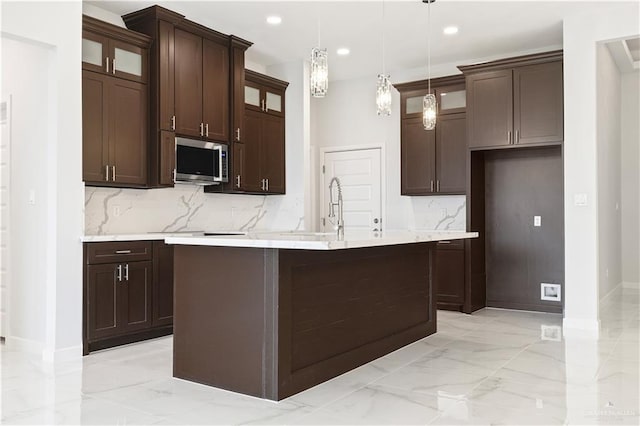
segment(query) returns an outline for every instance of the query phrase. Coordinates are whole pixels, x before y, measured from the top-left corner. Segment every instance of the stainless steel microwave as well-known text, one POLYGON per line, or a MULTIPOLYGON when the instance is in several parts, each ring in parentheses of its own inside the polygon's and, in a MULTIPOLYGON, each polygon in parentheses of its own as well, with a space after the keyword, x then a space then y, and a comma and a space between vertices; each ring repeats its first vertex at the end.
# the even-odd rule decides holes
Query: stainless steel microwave
POLYGON ((228 145, 186 138, 176 137, 175 157, 175 182, 186 182, 204 185, 218 184, 224 182, 228 182, 228 145))

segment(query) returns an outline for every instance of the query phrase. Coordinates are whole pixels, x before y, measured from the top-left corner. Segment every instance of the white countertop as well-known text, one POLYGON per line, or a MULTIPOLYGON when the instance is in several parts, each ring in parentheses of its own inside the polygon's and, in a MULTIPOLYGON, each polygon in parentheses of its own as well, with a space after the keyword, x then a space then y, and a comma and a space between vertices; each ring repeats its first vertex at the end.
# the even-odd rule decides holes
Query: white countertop
POLYGON ((173 236, 203 236, 203 232, 199 231, 192 232, 166 232, 150 233, 128 234, 114 234, 92 235, 84 235, 81 239, 82 242, 101 242, 124 241, 160 240, 164 240, 166 237, 173 236))
POLYGON ((346 231, 344 238, 338 239, 336 232, 323 233, 300 231, 271 231, 267 232, 250 232, 244 235, 222 236, 186 235, 165 235, 166 244, 236 247, 318 250, 330 250, 382 246, 413 243, 460 239, 474 238, 479 235, 475 232, 449 231, 386 231, 382 232, 364 231, 346 231))

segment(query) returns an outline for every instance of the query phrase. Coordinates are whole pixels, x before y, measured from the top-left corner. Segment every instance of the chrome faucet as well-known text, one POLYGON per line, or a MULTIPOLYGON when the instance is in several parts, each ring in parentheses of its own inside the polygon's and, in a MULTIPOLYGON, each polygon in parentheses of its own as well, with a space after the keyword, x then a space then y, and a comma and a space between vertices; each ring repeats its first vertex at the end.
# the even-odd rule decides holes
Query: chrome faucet
POLYGON ((336 177, 333 177, 330 182, 329 187, 329 212, 328 217, 330 221, 333 225, 337 227, 338 238, 342 238, 344 235, 343 203, 342 190, 340 180, 336 177), (333 202, 333 191, 332 191, 334 182, 336 183, 338 191, 338 197, 337 202, 333 202), (336 217, 335 210, 336 205, 338 208, 337 223, 332 220, 331 219, 336 217))

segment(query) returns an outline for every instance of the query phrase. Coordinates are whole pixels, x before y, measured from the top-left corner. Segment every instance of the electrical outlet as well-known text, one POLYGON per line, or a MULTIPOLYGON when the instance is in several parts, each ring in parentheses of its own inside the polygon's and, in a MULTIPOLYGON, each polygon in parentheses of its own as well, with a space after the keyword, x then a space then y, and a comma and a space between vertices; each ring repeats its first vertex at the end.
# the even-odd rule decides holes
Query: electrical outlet
POLYGON ((561 301, 561 285, 559 284, 541 283, 541 300, 556 301, 561 301))
POLYGON ((534 216, 534 227, 540 227, 541 225, 541 216, 534 216))
POLYGON ((587 194, 585 193, 577 193, 575 194, 574 195, 574 205, 577 206, 586 206, 588 205, 588 201, 587 194))
POLYGON ((562 330, 560 326, 554 325, 550 326, 546 325, 541 325, 541 340, 561 341, 562 335, 562 330))

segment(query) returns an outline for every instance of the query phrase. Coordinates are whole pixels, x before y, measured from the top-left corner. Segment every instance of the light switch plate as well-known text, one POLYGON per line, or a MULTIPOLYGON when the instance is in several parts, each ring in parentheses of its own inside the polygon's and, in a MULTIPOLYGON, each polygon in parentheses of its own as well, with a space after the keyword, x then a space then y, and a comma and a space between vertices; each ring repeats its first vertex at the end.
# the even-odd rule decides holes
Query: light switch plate
POLYGON ((588 205, 588 201, 587 194, 585 193, 577 193, 575 194, 574 195, 574 205, 577 206, 586 206, 588 205))
POLYGON ((541 225, 541 216, 534 216, 534 227, 540 227, 541 225))

